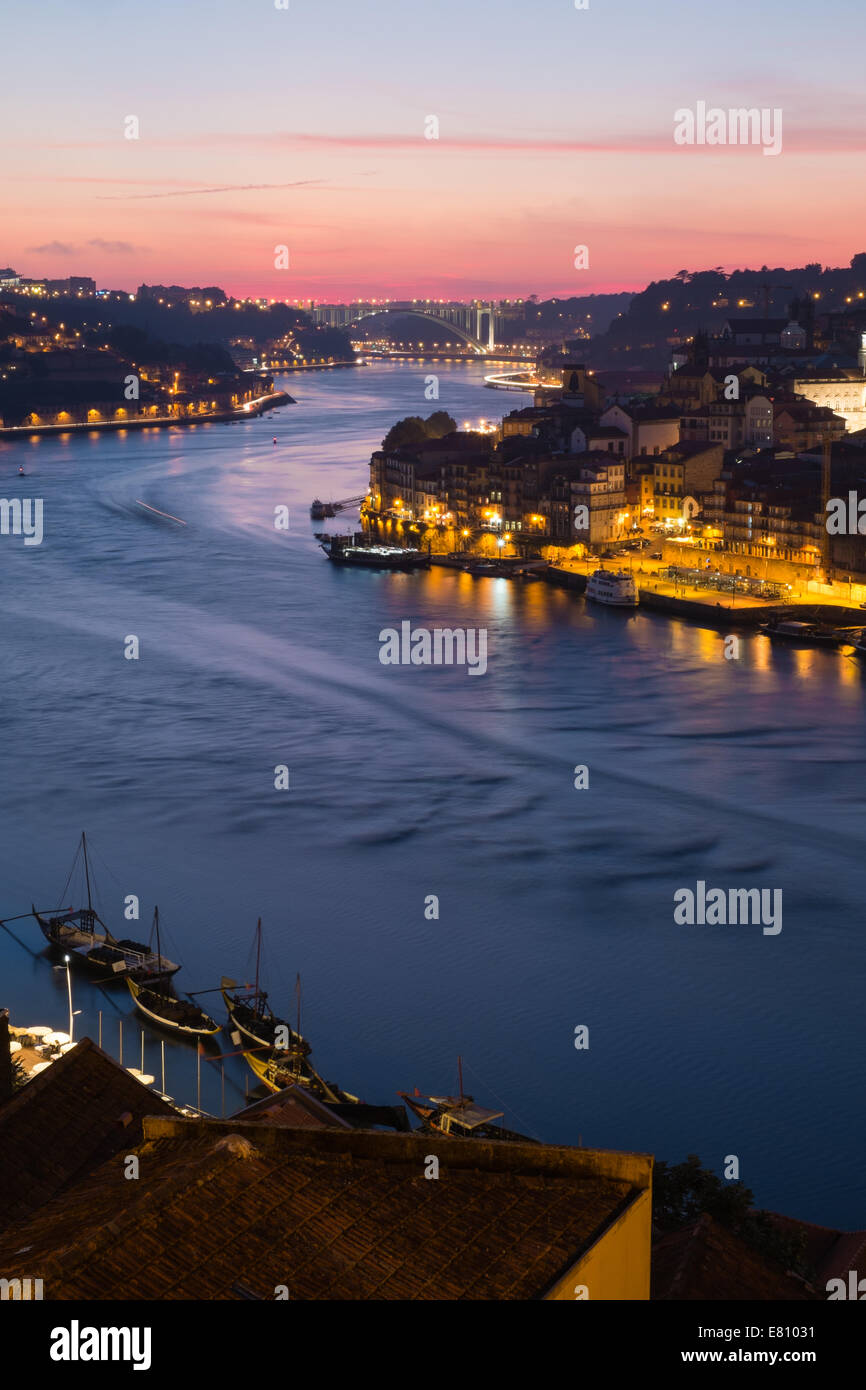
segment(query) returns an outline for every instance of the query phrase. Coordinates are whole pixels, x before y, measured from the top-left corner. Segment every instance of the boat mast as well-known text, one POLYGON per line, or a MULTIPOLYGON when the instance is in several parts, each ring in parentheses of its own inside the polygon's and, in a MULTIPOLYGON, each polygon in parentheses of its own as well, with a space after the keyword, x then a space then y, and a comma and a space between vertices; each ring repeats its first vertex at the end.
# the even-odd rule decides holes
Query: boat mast
POLYGON ((458 1055, 458 1067, 459 1089, 460 1102, 462 1104, 464 1097, 462 1067, 462 1056, 458 1055))
POLYGON ((154 927, 156 936, 157 950, 157 972, 158 974, 162 963, 160 939, 159 926, 158 906, 155 906, 154 915, 154 927))
POLYGON ((301 1036, 301 996, 300 975, 298 971, 296 975, 297 1018, 297 1034, 298 1042, 300 1042, 301 1036))
POLYGON ((92 904, 91 889, 86 839, 86 833, 82 830, 81 842, 82 846, 85 872, 88 904, 88 911, 92 913, 92 904))
POLYGON ((256 967, 255 982, 255 1007, 258 1012, 259 1008, 259 987, 260 965, 261 939, 261 918, 259 917, 257 923, 257 931, 256 935, 257 939, 256 967))

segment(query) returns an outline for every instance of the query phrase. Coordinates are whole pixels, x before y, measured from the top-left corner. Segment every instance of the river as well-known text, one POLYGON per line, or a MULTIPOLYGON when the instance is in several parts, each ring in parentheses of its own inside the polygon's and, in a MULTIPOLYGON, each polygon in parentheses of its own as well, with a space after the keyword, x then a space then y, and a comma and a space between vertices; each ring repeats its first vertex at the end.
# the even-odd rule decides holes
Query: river
MULTIPOLYGON (((368 1100, 391 1103, 398 1089, 454 1090, 458 1053, 465 1058, 465 1085, 481 1103, 505 1108, 507 1124, 550 1141, 650 1152, 674 1162, 694 1152, 719 1173, 731 1154, 760 1204, 827 1225, 863 1226, 864 678, 854 660, 836 653, 785 651, 748 635, 738 660, 726 660, 722 635, 655 615, 594 609, 571 592, 444 571, 405 575, 347 571, 328 564, 314 539, 309 500, 357 495, 367 488, 369 455, 396 418, 444 407, 460 421, 501 414, 524 401, 483 388, 480 364, 381 364, 277 379, 299 403, 239 424, 0 443, 4 495, 43 498, 44 543, 1 536, 2 915, 56 905, 82 827, 88 831, 104 917, 123 936, 123 898, 138 895, 144 934, 158 902, 167 952, 185 963, 178 987, 209 990, 223 973, 250 979, 255 921, 263 917, 267 984, 278 1011, 293 1011, 295 972, 303 977, 303 1025, 321 1072, 368 1100), (416 625, 487 629, 488 670, 381 665, 378 633, 407 619, 416 625), (702 880, 709 886, 782 889, 784 927, 677 925, 673 894, 702 880), (439 402, 424 400, 428 373, 439 376, 439 402), (289 531, 274 528, 275 507, 289 506, 289 531), (589 768, 589 788, 574 788, 577 764, 589 768), (289 768, 289 789, 274 788, 279 765, 289 768), (139 660, 123 656, 131 635, 139 638, 139 660), (589 1028, 589 1048, 574 1046, 578 1026, 589 1028)), ((19 921, 0 934, 0 997, 17 1023, 67 1028, 65 973, 51 969, 34 922, 19 921)), ((101 1008, 104 1046, 116 1056, 122 1019, 125 1064, 139 1065, 139 1029, 126 991, 103 992, 75 971, 76 1035, 96 1036, 101 1008)), ((171 1047, 166 1086, 178 1099, 196 1100, 195 1049, 171 1047)), ((225 1110, 241 1105, 249 1074, 239 1057, 225 1064, 225 1110)), ((221 1113, 220 1067, 202 1063, 202 1105, 221 1113)), ((159 1043, 146 1033, 146 1070, 158 1071, 159 1043)))

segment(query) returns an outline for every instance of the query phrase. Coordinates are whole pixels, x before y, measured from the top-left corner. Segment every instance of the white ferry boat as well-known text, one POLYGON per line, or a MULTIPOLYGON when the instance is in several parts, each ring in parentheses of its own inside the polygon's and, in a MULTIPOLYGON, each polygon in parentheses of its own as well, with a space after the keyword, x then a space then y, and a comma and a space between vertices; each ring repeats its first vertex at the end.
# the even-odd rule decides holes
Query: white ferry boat
POLYGON ((633 576, 626 571, 606 571, 599 568, 588 579, 585 593, 587 599, 600 603, 613 606, 633 607, 639 604, 638 594, 633 576))

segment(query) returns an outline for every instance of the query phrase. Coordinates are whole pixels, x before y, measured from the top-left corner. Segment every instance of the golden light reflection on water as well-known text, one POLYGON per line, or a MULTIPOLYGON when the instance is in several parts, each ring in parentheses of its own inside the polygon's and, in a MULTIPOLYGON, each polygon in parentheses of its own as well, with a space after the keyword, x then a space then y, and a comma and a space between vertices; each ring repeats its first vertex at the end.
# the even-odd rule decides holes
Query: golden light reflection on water
MULTIPOLYGON (((623 628, 620 637, 624 649, 639 653, 646 662, 676 660, 718 669, 735 662, 750 671, 773 677, 793 674, 801 680, 836 681, 840 687, 866 693, 866 667, 848 647, 846 651, 775 644, 758 631, 734 627, 728 632, 722 627, 710 628, 679 619, 639 611, 614 615, 623 628), (725 656, 733 639, 739 642, 738 656, 725 656)), ((588 604, 576 593, 539 581, 473 576, 456 567, 433 564, 423 575, 424 586, 444 602, 488 613, 492 619, 518 621, 537 629, 547 621, 574 620, 577 627, 582 627, 586 618, 609 619, 612 615, 588 604)))
POLYGON ((768 638, 762 636, 758 636, 748 641, 748 649, 751 667, 766 673, 772 668, 771 651, 772 645, 768 638))

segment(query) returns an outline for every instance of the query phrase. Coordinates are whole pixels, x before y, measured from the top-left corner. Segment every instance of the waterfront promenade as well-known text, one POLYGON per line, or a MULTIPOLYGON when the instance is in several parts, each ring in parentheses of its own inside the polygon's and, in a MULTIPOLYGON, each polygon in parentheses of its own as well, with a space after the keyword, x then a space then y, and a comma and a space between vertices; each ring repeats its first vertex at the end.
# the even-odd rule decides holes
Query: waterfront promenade
POLYGON ((228 411, 218 411, 187 416, 141 416, 127 419, 86 422, 67 422, 63 424, 10 426, 0 428, 0 438, 10 439, 44 435, 55 436, 71 433, 110 432, 167 427, 187 427, 206 422, 223 423, 258 416, 281 405, 294 404, 293 398, 282 390, 246 403, 242 406, 228 411))

